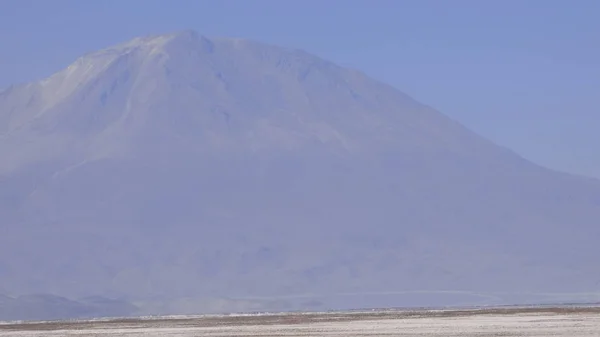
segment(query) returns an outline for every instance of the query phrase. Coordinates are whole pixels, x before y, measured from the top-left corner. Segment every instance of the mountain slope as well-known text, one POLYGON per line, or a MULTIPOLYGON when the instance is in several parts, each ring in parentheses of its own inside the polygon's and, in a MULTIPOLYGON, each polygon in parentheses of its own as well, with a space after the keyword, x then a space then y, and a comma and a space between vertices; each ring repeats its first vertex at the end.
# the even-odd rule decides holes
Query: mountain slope
MULTIPOLYGON (((129 296, 134 300, 168 302, 179 299, 276 298, 293 295, 321 298, 341 293, 459 290, 488 293, 559 292, 595 292, 600 275, 592 258, 599 253, 600 184, 596 181, 543 169, 486 140, 439 113, 384 84, 301 51, 236 39, 209 39, 190 31, 138 39, 81 57, 71 66, 42 81, 14 87, 0 93, 0 220, 5 235, 0 237, 0 274, 5 281, 2 288, 12 293, 44 292, 67 296, 129 296)), ((361 306, 365 300, 353 298, 346 305, 361 306)), ((193 304, 190 310, 215 308, 193 304)))

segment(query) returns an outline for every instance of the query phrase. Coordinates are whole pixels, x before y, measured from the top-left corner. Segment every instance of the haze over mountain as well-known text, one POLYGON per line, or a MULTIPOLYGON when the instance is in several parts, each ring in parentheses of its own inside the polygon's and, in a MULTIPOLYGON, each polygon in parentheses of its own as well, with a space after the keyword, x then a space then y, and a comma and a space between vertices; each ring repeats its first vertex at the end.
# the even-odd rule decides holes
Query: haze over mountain
POLYGON ((475 134, 454 121, 385 84, 302 51, 231 38, 209 38, 189 31, 137 39, 87 55, 47 79, 0 91, 0 289, 11 296, 42 292, 73 298, 98 295, 125 298, 152 313, 267 309, 457 304, 462 303, 500 303, 529 300, 539 294, 555 294, 565 299, 595 299, 600 279, 596 258, 600 253, 600 183, 596 180, 555 172, 533 164, 475 134), (412 292, 438 294, 416 298, 388 296, 412 292), (448 299, 436 292, 457 296, 448 299))

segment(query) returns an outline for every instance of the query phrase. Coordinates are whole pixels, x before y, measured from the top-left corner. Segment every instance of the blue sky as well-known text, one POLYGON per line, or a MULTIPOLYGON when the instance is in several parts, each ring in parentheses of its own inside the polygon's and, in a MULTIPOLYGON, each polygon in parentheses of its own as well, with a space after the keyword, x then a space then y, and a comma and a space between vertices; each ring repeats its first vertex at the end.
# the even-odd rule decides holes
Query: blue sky
POLYGON ((531 160, 553 168, 600 177, 600 136, 596 133, 600 122, 600 0, 491 0, 487 1, 467 0, 252 0, 97 0, 93 1, 69 0, 0 0, 0 87, 44 77, 66 66, 82 54, 139 36, 191 28, 207 36, 236 36, 303 49, 346 66, 357 68, 380 80, 387 82, 498 143, 511 148, 531 160))

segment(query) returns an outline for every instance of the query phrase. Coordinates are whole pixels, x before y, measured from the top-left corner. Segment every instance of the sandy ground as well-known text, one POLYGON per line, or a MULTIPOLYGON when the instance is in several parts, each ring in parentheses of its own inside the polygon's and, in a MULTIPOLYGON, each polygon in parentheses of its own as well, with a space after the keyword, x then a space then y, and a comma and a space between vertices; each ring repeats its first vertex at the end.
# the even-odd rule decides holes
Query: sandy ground
POLYGON ((0 324, 0 336, 102 336, 106 337, 161 336, 175 337, 210 336, 418 336, 535 336, 543 337, 556 336, 574 337, 600 336, 600 308, 586 308, 525 308, 425 311, 384 311, 362 312, 255 315, 227 316, 183 317, 142 319, 120 319, 100 321, 9 323, 0 324))

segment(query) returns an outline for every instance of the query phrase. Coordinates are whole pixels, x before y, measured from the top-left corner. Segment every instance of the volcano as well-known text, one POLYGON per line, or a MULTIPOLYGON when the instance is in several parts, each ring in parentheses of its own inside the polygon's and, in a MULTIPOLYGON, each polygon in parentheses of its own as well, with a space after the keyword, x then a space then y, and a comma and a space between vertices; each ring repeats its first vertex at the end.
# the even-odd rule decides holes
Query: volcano
POLYGON ((12 87, 0 92, 0 288, 9 296, 44 293, 71 298, 98 296, 126 299, 151 312, 199 312, 381 306, 485 304, 598 298, 600 275, 596 259, 600 254, 600 181, 558 172, 535 164, 465 128, 457 122, 357 70, 344 68, 306 52, 242 39, 205 37, 190 30, 166 35, 142 37, 87 55, 46 79, 12 87))

